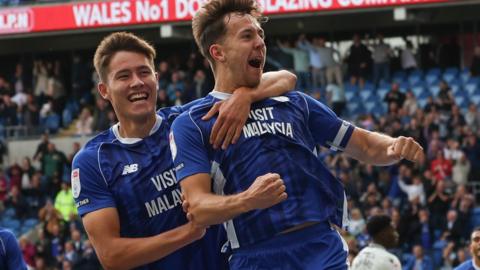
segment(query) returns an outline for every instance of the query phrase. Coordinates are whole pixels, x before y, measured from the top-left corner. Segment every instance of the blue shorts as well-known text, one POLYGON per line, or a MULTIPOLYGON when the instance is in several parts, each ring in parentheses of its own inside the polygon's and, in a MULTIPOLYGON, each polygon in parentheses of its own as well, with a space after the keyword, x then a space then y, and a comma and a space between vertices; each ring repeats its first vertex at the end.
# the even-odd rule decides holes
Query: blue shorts
POLYGON ((330 224, 326 222, 322 222, 300 230, 285 234, 279 235, 271 239, 248 246, 235 249, 229 261, 230 270, 240 269, 245 270, 251 269, 260 270, 293 270, 297 269, 302 270, 348 270, 347 260, 348 252, 348 247, 337 231, 331 228, 330 224))

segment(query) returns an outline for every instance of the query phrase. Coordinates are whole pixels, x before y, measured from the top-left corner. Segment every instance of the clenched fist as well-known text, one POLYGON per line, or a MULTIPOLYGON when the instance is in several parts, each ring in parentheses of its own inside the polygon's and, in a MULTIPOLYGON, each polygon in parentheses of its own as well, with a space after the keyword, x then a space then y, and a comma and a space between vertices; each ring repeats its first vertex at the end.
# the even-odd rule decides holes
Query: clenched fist
POLYGON ((400 136, 400 137, 394 139, 393 143, 388 148, 387 155, 394 158, 398 160, 405 159, 414 162, 422 162, 424 159, 424 153, 423 149, 418 142, 416 142, 413 138, 409 137, 400 136))
POLYGON ((273 173, 270 173, 257 177, 250 187, 244 192, 246 199, 246 206, 250 209, 265 209, 285 200, 287 197, 286 188, 283 181, 278 174, 273 173))

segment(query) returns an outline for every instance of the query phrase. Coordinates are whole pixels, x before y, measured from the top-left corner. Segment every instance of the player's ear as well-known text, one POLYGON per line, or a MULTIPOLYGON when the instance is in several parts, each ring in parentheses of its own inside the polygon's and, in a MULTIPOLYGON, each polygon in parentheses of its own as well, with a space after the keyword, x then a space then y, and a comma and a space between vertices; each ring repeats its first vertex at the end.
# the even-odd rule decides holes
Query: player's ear
POLYGON ((101 82, 99 82, 97 86, 97 89, 99 93, 102 97, 102 98, 106 99, 110 101, 109 92, 105 83, 101 82))
POLYGON ((219 44, 212 44, 209 49, 209 52, 214 61, 222 62, 225 61, 225 54, 224 54, 222 46, 219 44))

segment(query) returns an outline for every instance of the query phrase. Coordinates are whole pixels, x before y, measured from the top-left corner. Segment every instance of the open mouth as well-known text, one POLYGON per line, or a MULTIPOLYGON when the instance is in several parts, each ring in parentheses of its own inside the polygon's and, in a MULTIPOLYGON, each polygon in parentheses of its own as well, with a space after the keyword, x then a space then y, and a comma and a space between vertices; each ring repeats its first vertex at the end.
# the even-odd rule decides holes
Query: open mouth
POLYGON ((250 59, 248 62, 249 65, 254 68, 261 68, 262 64, 262 59, 260 58, 252 58, 254 59, 250 59))
POLYGON ((140 93, 135 93, 130 95, 128 98, 129 101, 131 102, 135 102, 143 100, 147 100, 149 95, 145 92, 138 92, 140 93))

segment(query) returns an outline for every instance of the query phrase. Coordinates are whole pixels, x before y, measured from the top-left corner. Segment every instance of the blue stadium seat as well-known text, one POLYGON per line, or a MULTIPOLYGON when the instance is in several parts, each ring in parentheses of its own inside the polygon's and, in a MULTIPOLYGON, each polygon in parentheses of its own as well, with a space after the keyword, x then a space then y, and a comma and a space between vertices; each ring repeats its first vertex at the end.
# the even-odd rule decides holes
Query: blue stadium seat
POLYGON ((439 86, 437 85, 431 85, 429 88, 429 90, 432 96, 437 97, 440 90, 439 86))
POLYGON ((470 70, 467 68, 463 70, 460 75, 460 80, 461 78, 462 83, 466 83, 471 78, 470 74, 470 70))
POLYGON ((455 80, 457 79, 459 73, 459 69, 455 67, 450 67, 452 68, 447 68, 443 74, 442 78, 448 83, 450 83, 455 80))
POLYGON ((417 101, 418 105, 422 108, 424 108, 427 102, 427 98, 425 97, 426 98, 421 98, 417 99, 417 101))
POLYGON ((393 74, 393 78, 392 81, 395 82, 400 83, 405 82, 407 77, 405 72, 403 71, 397 71, 393 74))
POLYGON ((432 86, 430 85, 438 84, 440 77, 441 72, 439 68, 433 68, 435 69, 430 69, 425 76, 425 82, 428 83, 426 84, 432 86))
POLYGON ((352 100, 354 100, 358 98, 358 94, 355 92, 345 92, 345 96, 347 101, 348 102, 352 100))
POLYGON ((462 88, 462 87, 460 82, 458 81, 453 81, 449 84, 452 91, 452 95, 453 93, 454 95, 463 89, 462 88))
POLYGON ((377 89, 377 96, 382 100, 383 100, 386 94, 390 91, 389 88, 381 88, 377 89))
POLYGON ((478 107, 479 105, 480 107, 480 94, 476 95, 470 96, 470 101, 478 107))
POLYGON ((423 82, 422 73, 417 71, 414 71, 409 75, 408 80, 411 86, 421 84, 423 82))
POLYGON ((479 86, 480 80, 480 78, 470 78, 464 85, 464 89, 471 95, 476 92, 479 86))
POLYGON ((422 93, 426 92, 424 87, 420 85, 416 86, 411 87, 411 90, 414 95, 414 96, 418 98, 422 93))
POLYGON ((373 95, 373 91, 367 91, 363 90, 360 92, 360 96, 364 102, 365 101, 369 98, 369 97, 373 95))

